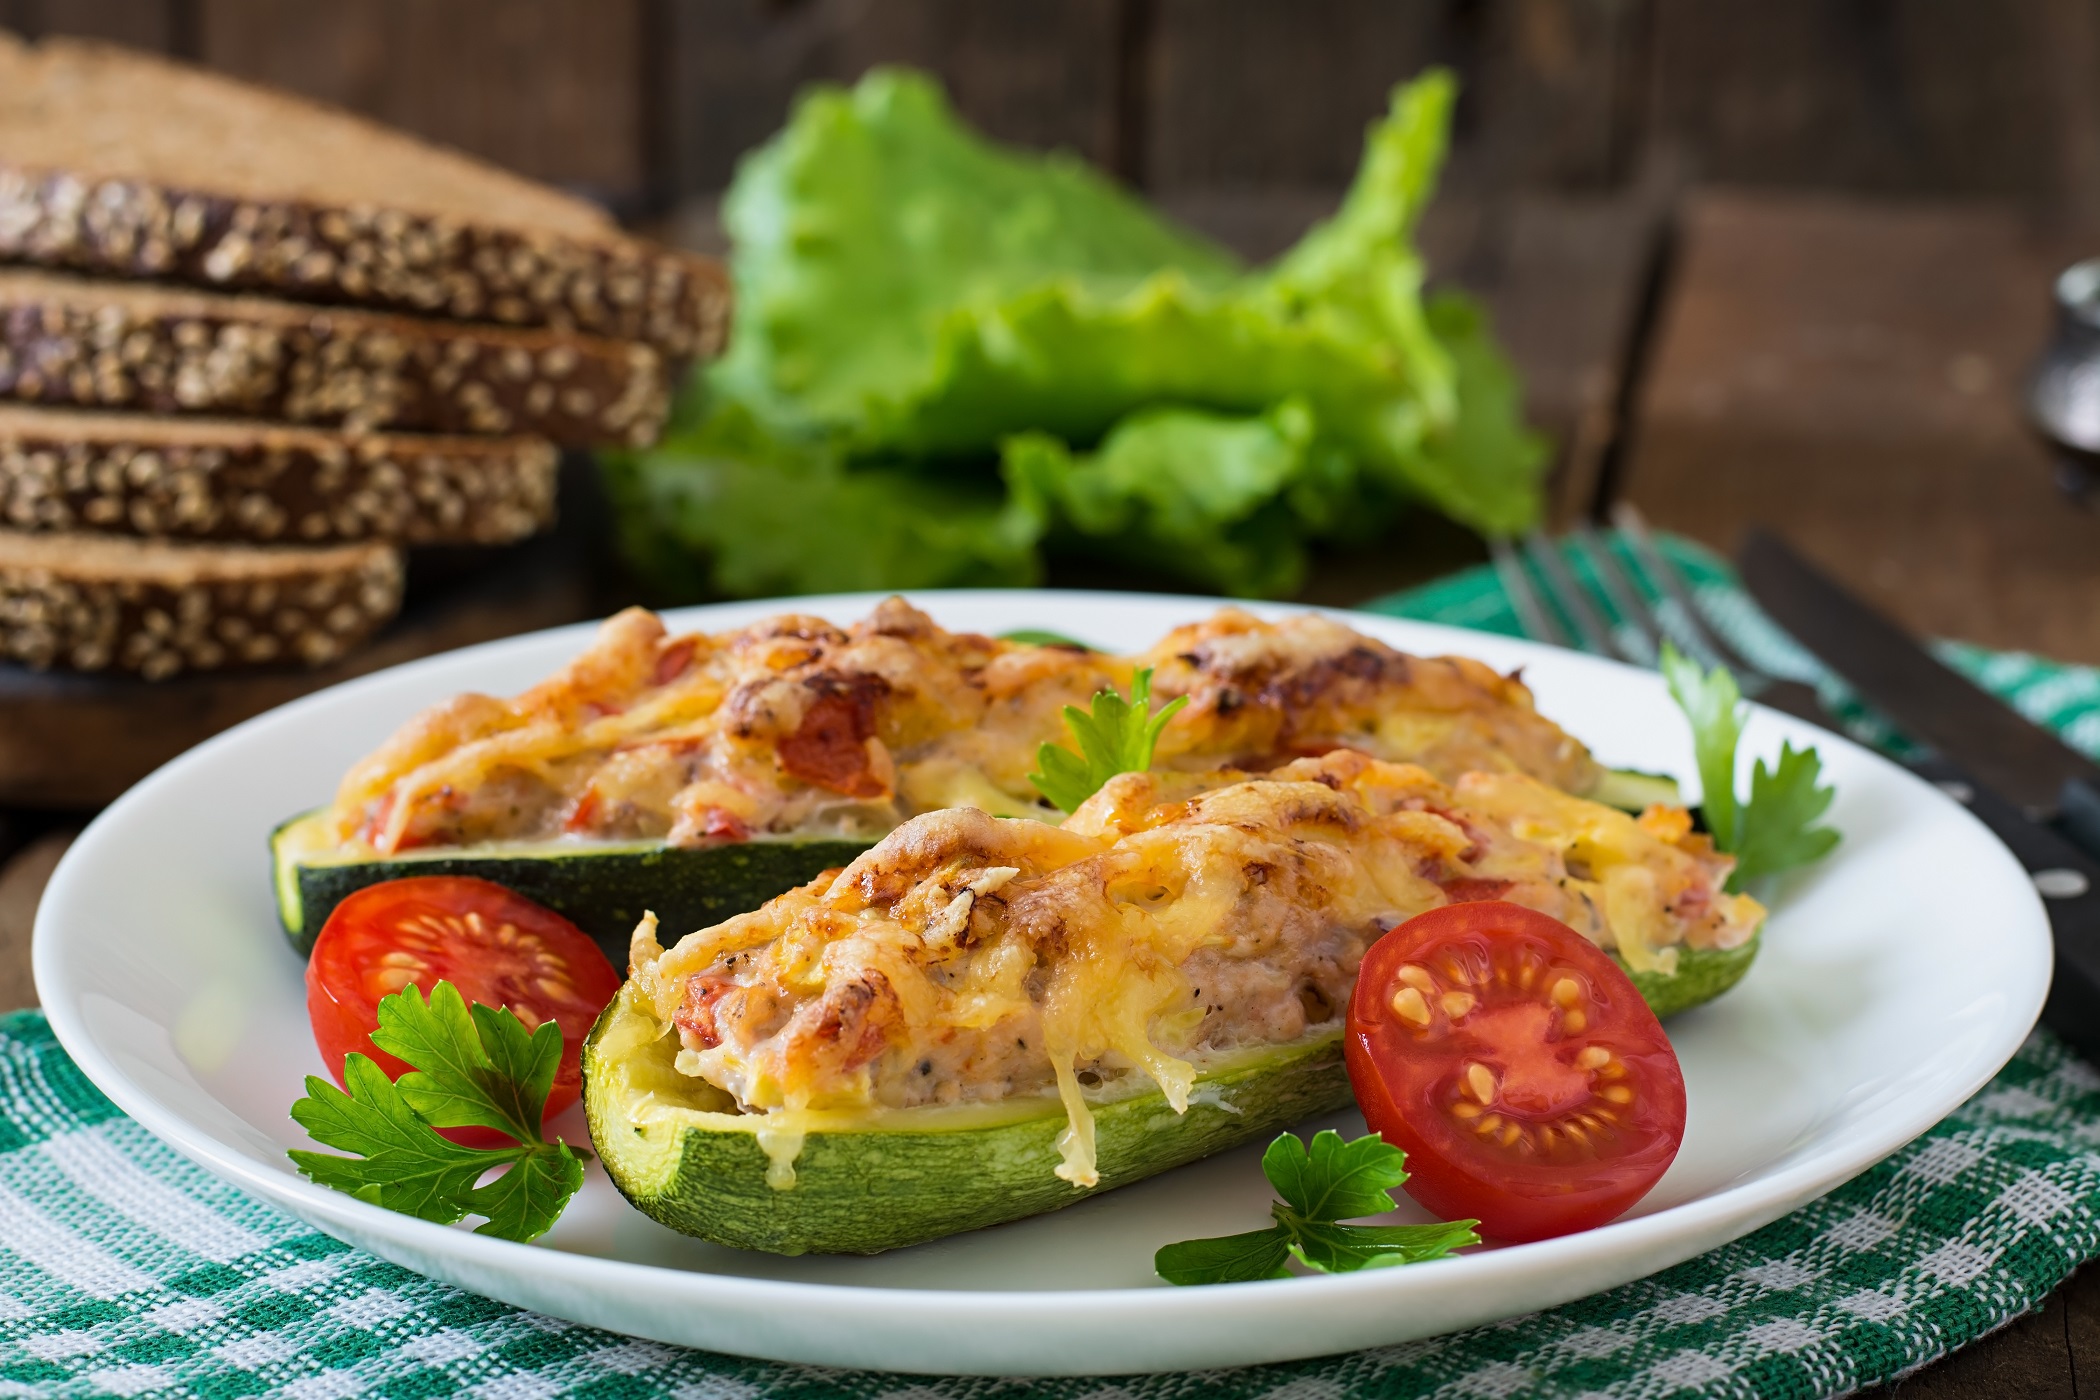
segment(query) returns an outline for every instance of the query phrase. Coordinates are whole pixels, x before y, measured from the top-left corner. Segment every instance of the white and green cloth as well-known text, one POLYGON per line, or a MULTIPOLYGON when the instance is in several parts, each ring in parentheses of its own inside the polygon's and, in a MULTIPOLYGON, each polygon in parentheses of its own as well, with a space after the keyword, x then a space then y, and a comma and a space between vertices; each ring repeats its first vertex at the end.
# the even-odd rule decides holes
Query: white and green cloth
MULTIPOLYGON (((877 1400, 1400 1400, 1420 1396, 1512 1400, 1551 1397, 1816 1397, 1840 1395, 1930 1362, 2036 1306, 2078 1265, 2100 1254, 2100 1073, 2040 1032, 1979 1096, 1920 1139, 1827 1197, 1735 1243, 1646 1279, 1548 1312, 1422 1342, 1293 1364, 1188 1375, 1046 1380, 938 1379, 785 1366, 657 1345, 523 1312, 416 1275, 338 1242, 193 1167, 120 1114, 72 1065, 37 1012, 0 1016, 0 1396, 419 1397, 683 1396, 699 1400, 877 1400)), ((1963 668, 2090 750, 2100 748, 2100 673, 2026 658, 1956 649, 1963 668)), ((1512 633, 1518 628, 1491 574, 1483 568, 1374 605, 1378 610, 1512 633)), ((1671 545, 1761 664, 1809 676, 1813 666, 1751 610, 1714 559, 1671 545)))

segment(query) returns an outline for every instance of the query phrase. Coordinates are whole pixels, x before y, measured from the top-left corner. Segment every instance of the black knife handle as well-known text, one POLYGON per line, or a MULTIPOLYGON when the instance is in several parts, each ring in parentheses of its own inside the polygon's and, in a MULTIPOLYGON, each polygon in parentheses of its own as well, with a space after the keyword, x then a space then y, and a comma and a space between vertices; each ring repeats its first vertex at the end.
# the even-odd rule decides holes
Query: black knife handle
POLYGON ((1961 769, 1941 758, 1913 758, 1905 765, 1957 799, 2007 846, 2033 879, 2051 921, 2055 955, 2052 985, 2041 1020, 2088 1058, 2100 1062, 2100 862, 2051 827, 2037 821, 1973 781, 1961 769))
POLYGON ((2066 781, 2059 795, 2057 824, 2070 838, 2096 857, 2100 857, 2100 791, 2084 779, 2074 777, 2066 781))

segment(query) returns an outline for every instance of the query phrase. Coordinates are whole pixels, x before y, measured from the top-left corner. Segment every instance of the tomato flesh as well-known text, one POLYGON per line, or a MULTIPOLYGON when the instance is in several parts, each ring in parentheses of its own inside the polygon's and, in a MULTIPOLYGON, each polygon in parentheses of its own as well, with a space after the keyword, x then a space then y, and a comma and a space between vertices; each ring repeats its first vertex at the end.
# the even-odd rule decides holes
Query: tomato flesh
POLYGON ((1683 1138, 1686 1108, 1681 1068, 1659 1022, 1624 972, 1603 952, 1558 920, 1511 903, 1488 901, 1445 905, 1387 932, 1366 954, 1349 1008, 1345 1052, 1351 1081, 1368 1125, 1407 1153, 1407 1192, 1442 1219, 1478 1218, 1482 1235, 1511 1242, 1551 1237, 1603 1224, 1645 1196, 1674 1159, 1683 1138))
MULTIPOLYGON (((393 1079, 411 1066, 371 1044, 380 999, 413 984, 427 993, 438 981, 450 981, 468 1003, 508 1008, 531 1030, 551 1019, 563 1032, 563 1054, 543 1115, 549 1120, 581 1097, 580 1051, 582 1040, 620 985, 620 976, 590 937, 562 916, 493 882, 472 877, 430 876, 382 882, 353 893, 335 907, 316 940, 306 973, 308 1008, 316 1042, 332 1075, 343 1084, 345 1058, 352 1050, 370 1057, 393 1079)), ((505 1141, 487 1129, 447 1129, 446 1135, 475 1146, 505 1141)))

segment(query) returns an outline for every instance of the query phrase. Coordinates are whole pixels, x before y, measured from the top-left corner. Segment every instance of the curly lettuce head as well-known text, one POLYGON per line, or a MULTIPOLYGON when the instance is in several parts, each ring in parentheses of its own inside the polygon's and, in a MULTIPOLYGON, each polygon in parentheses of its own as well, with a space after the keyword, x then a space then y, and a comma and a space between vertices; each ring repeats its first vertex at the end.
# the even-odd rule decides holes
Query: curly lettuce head
POLYGON ((1413 230, 1443 158, 1454 86, 1439 72, 1397 89, 1341 209, 1274 264, 1256 271, 1159 215, 1071 157, 1010 152, 971 133, 925 76, 878 70, 851 90, 821 88, 803 99, 785 131, 745 159, 724 207, 739 301, 733 349, 691 388, 686 421, 658 450, 617 459, 617 478, 654 484, 623 509, 631 555, 660 563, 683 550, 708 554, 715 589, 808 591, 850 576, 872 587, 1033 577, 1041 541, 1245 595, 1288 593, 1301 581, 1307 542, 1375 527, 1412 499, 1486 532, 1520 529, 1536 516, 1544 446, 1518 424, 1516 387, 1476 308, 1450 295, 1426 301, 1413 230))

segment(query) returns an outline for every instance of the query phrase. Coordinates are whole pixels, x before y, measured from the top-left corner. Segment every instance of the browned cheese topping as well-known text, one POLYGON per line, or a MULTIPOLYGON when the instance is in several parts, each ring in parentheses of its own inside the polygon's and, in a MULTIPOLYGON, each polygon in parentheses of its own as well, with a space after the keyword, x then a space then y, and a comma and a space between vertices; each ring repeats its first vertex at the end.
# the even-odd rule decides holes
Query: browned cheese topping
POLYGON ((1179 1112, 1205 1059, 1235 1049, 1292 1042, 1339 1021, 1368 944, 1402 920, 1449 902, 1504 898, 1558 917, 1634 966, 1673 969, 1678 947, 1729 948, 1749 940, 1764 915, 1755 900, 1722 892, 1731 864, 1673 808, 1636 818, 1514 774, 1473 774, 1449 786, 1424 769, 1340 749, 1251 778, 1240 772, 1123 774, 1059 826, 956 809, 914 817, 848 867, 662 950, 650 920, 636 936, 631 970, 657 1017, 681 1037, 677 1069, 727 1092, 749 1113, 890 1109, 1058 1094, 1069 1116, 1063 1174, 1083 1185, 1092 1171, 1090 1099, 1156 1084, 1179 1112))
POLYGON ((1061 715, 1110 685, 1126 691, 1138 666, 1155 666, 1154 700, 1191 697, 1163 734, 1156 762, 1170 769, 1258 771, 1340 747, 1419 764, 1445 780, 1472 771, 1529 774, 1570 791, 1587 791, 1600 771, 1581 745, 1536 711, 1524 686, 1468 659, 1411 657, 1317 615, 1267 623, 1234 609, 1173 633, 1145 657, 1123 657, 947 632, 895 597, 849 628, 792 613, 724 634, 670 636, 656 615, 633 609, 607 621, 594 645, 553 678, 511 700, 466 694, 420 715, 346 777, 333 809, 337 841, 383 854, 421 846, 498 842, 662 840, 681 846, 797 833, 877 837, 916 813, 967 806, 997 815, 1055 817, 1027 780, 1042 742, 1070 742, 1061 715))

